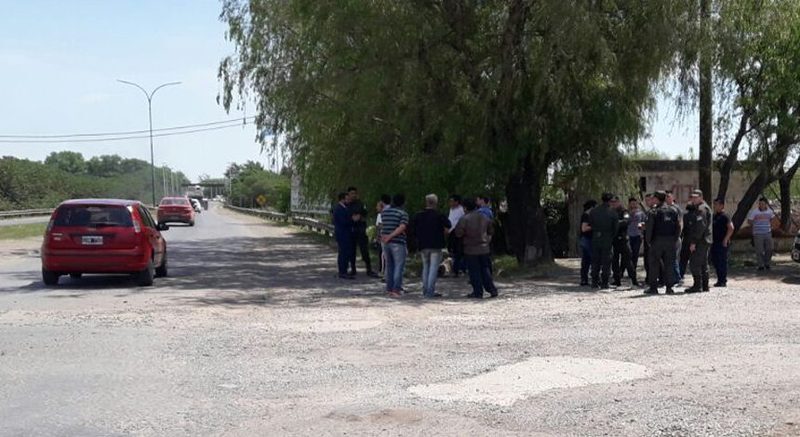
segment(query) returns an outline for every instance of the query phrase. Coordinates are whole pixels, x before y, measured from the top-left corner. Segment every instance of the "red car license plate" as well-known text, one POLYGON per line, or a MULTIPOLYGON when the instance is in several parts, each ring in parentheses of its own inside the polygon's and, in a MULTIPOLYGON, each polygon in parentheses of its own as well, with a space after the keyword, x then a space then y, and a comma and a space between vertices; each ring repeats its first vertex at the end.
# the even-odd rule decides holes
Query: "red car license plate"
POLYGON ((102 236, 82 236, 82 237, 81 241, 83 245, 102 245, 104 240, 102 236))

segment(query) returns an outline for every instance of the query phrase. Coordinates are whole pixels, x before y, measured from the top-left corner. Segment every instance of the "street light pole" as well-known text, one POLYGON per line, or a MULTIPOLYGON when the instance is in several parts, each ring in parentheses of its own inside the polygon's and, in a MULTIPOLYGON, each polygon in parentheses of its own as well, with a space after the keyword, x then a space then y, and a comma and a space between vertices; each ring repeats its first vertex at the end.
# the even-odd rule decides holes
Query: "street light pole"
POLYGON ((167 181, 167 170, 168 168, 166 163, 162 162, 162 176, 163 192, 163 196, 168 196, 167 181))
POLYGON ((147 99, 148 105, 149 129, 150 150, 151 160, 151 173, 152 195, 152 205, 155 206, 156 204, 154 155, 153 140, 152 108, 152 99, 155 93, 160 89, 167 86, 176 85, 180 84, 182 82, 173 82, 161 84, 149 93, 142 87, 135 83, 118 79, 118 82, 136 87, 144 93, 147 99))

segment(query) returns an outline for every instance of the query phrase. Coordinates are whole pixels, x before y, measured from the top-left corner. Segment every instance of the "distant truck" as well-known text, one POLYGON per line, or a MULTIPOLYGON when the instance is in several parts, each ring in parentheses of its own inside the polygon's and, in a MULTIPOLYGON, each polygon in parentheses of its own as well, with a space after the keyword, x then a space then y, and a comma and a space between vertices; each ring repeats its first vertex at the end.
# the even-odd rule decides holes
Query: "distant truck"
POLYGON ((205 211, 208 209, 208 199, 204 198, 204 191, 202 186, 196 185, 198 186, 189 187, 186 192, 186 196, 191 199, 195 199, 199 201, 205 211))

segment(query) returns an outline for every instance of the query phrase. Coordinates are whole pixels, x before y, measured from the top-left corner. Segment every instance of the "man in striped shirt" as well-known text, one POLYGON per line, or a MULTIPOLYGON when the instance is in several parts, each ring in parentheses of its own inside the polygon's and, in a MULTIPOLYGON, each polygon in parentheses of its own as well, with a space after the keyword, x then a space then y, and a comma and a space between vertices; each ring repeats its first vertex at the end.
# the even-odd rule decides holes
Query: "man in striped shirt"
POLYGON ((775 218, 775 214, 769 206, 767 197, 761 196, 758 202, 758 208, 750 212, 748 216, 748 222, 752 227, 753 243, 756 253, 758 264, 758 271, 769 270, 773 251, 772 226, 772 222, 775 218))
POLYGON ((386 290, 390 297, 400 297, 402 293, 402 282, 407 252, 406 243, 406 231, 409 221, 408 213, 402 209, 405 202, 404 194, 397 194, 393 197, 391 206, 381 213, 381 240, 384 245, 383 251, 385 259, 385 276, 386 290))

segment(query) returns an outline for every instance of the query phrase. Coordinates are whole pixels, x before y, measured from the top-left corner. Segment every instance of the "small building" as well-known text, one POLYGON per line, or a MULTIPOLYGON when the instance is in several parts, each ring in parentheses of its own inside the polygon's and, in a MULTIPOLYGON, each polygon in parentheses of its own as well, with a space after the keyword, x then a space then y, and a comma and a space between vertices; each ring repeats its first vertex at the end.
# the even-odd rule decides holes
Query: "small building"
MULTIPOLYGON (((679 205, 685 206, 693 190, 699 188, 699 177, 698 162, 694 160, 641 160, 635 162, 635 175, 636 187, 630 192, 621 192, 617 193, 627 205, 627 197, 636 197, 643 200, 645 194, 660 190, 671 190, 675 196, 679 205)), ((572 230, 569 235, 569 256, 577 256, 577 238, 583 204, 587 199, 593 198, 599 201, 600 193, 588 193, 572 192, 567 194, 569 214, 572 230)), ((731 175, 728 189, 726 195, 726 209, 731 215, 737 208, 739 203, 750 184, 752 177, 749 172, 736 168, 731 175)), ((713 193, 704 193, 705 200, 710 204, 715 197, 719 184, 720 176, 718 171, 714 170, 712 177, 713 193)), ((613 175, 609 180, 614 180, 613 175)))
MULTIPOLYGON (((678 203, 683 206, 688 202, 691 192, 699 187, 698 161, 694 160, 643 160, 636 163, 639 169, 637 173, 638 188, 641 194, 661 190, 671 190, 674 194, 678 203)), ((749 186, 752 178, 749 172, 735 169, 731 174, 729 185, 726 195, 726 209, 731 213, 737 209, 739 202, 749 186)), ((709 204, 716 197, 716 193, 719 186, 720 174, 715 169, 712 175, 712 193, 704 193, 704 197, 709 204)))

